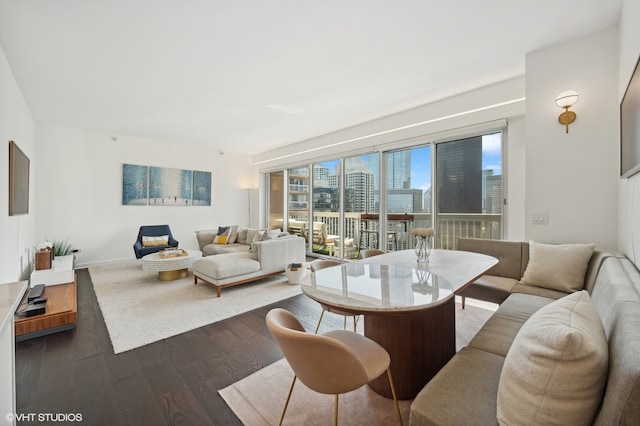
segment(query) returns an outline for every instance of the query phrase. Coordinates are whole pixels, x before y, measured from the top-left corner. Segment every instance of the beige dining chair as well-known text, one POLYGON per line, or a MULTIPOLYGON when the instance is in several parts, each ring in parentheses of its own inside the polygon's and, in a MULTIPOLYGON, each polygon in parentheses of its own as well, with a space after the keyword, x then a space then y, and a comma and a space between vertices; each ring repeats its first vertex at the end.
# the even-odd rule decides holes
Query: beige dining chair
POLYGON ((310 389, 318 393, 335 395, 334 404, 334 424, 338 425, 338 414, 339 394, 349 392, 358 389, 381 375, 386 371, 389 381, 396 409, 401 425, 403 424, 390 369, 390 356, 384 348, 372 340, 354 332, 343 330, 334 330, 320 335, 307 333, 302 325, 293 314, 283 308, 275 308, 267 313, 266 322, 268 328, 294 372, 294 376, 279 423, 282 425, 297 378, 310 389))
POLYGON ((383 254, 386 253, 382 250, 378 249, 362 249, 364 250, 360 250, 360 258, 363 259, 383 254))
MULTIPOLYGON (((360 317, 350 312, 344 311, 325 305, 321 304, 322 310, 318 323, 316 327, 315 332, 317 334, 325 312, 330 312, 337 315, 342 315, 344 318, 344 325, 343 327, 346 331, 347 321, 347 317, 353 317, 353 329, 356 333, 358 318, 360 317)), ((310 263, 310 269, 312 273, 318 270, 334 266, 337 266, 342 264, 340 261, 327 259, 317 259, 310 263)))

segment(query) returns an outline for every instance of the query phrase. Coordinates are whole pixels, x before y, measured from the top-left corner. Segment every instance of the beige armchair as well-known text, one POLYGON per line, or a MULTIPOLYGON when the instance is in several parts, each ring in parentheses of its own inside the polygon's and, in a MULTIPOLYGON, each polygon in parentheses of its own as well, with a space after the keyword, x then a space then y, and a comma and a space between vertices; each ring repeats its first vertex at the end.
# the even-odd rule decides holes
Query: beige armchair
POLYGON ((310 389, 316 392, 335 395, 334 412, 334 424, 338 425, 338 410, 339 394, 349 392, 359 388, 378 377, 386 371, 388 376, 396 408, 401 426, 402 420, 389 367, 390 357, 386 350, 376 342, 354 332, 342 330, 336 330, 320 335, 307 333, 302 325, 294 315, 283 309, 277 308, 270 311, 265 318, 267 326, 294 372, 294 376, 280 420, 282 424, 297 377, 310 389))
MULTIPOLYGON (((335 314, 344 316, 344 328, 346 331, 347 317, 353 317, 353 331, 356 332, 357 327, 357 323, 359 316, 354 314, 350 312, 344 311, 325 305, 321 304, 322 310, 315 332, 317 334, 325 312, 330 312, 335 314)), ((341 261, 326 259, 319 259, 313 261, 310 265, 310 269, 312 273, 318 270, 329 267, 341 265, 341 261)))

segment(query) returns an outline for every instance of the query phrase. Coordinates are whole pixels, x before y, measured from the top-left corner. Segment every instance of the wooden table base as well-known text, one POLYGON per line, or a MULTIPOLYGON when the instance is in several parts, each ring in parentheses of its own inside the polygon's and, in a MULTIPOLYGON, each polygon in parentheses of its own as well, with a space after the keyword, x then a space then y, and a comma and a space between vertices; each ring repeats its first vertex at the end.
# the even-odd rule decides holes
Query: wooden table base
MULTIPOLYGON (((456 351, 455 322, 455 303, 452 296, 448 301, 434 307, 412 313, 403 312, 401 315, 368 313, 364 315, 364 334, 384 347, 390 355, 391 361, 390 367, 398 399, 404 400, 413 399, 435 374, 452 358, 456 351)), ((393 398, 387 376, 384 374, 368 384, 375 392, 389 398, 393 398)))

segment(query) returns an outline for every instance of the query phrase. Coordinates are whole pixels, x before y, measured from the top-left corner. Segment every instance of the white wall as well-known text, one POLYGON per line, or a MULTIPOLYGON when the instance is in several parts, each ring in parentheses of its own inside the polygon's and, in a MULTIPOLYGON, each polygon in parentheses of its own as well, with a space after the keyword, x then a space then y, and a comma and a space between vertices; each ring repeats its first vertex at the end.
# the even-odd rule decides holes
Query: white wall
POLYGON ((16 83, 3 51, 0 47, 0 178, 0 283, 12 282, 27 278, 33 262, 32 257, 35 227, 35 221, 36 209, 33 202, 37 193, 37 185, 33 182, 34 170, 39 166, 34 151, 35 143, 34 132, 35 122, 16 83), (30 159, 30 208, 28 215, 8 216, 8 140, 14 140, 20 148, 30 159))
POLYGON ((530 53, 526 57, 526 90, 527 96, 526 117, 526 235, 528 239, 549 243, 590 242, 596 243, 598 249, 617 249, 617 228, 618 210, 617 191, 619 174, 618 169, 618 28, 614 27, 592 35, 546 49, 530 53), (569 135, 556 118, 563 111, 554 104, 556 95, 567 89, 575 90, 581 98, 573 107, 578 119, 570 126, 569 135), (531 224, 533 211, 548 212, 548 225, 531 224))
POLYGON ((508 205, 506 210, 507 216, 506 220, 507 226, 505 239, 517 241, 525 240, 525 191, 526 147, 525 116, 517 116, 508 120, 507 141, 505 148, 506 161, 505 174, 507 177, 506 184, 508 205))
MULTIPOLYGON (((507 197, 509 201, 507 220, 508 239, 521 239, 524 235, 524 222, 522 218, 524 210, 524 187, 523 183, 524 159, 524 94, 525 84, 524 77, 518 77, 481 88, 403 112, 375 120, 275 150, 265 152, 254 156, 254 174, 300 165, 357 152, 376 150, 385 150, 410 145, 412 138, 421 138, 421 143, 441 140, 457 136, 463 136, 496 120, 508 119, 509 127, 506 150, 509 164, 507 172, 507 197)), ((263 198, 261 204, 260 218, 264 218, 263 198)))
MULTIPOLYGON (((618 249, 634 262, 635 266, 640 266, 640 174, 636 174, 628 179, 619 180, 619 244, 618 249)), ((621 101, 634 68, 640 54, 640 28, 637 24, 640 20, 640 3, 636 0, 623 0, 620 29, 619 71, 618 100, 621 101)))
POLYGON ((248 225, 248 196, 245 188, 251 187, 249 156, 228 153, 221 155, 216 147, 176 144, 121 136, 114 141, 110 136, 78 130, 50 126, 38 125, 36 129, 36 154, 42 160, 35 171, 35 179, 39 189, 35 205, 39 213, 36 219, 36 238, 34 244, 45 239, 65 239, 81 250, 76 259, 78 267, 88 266, 135 258, 132 247, 140 225, 169 224, 175 237, 183 248, 198 248, 194 231, 227 224, 248 225), (122 206, 122 167, 123 163, 206 171, 212 171, 212 207, 122 206))

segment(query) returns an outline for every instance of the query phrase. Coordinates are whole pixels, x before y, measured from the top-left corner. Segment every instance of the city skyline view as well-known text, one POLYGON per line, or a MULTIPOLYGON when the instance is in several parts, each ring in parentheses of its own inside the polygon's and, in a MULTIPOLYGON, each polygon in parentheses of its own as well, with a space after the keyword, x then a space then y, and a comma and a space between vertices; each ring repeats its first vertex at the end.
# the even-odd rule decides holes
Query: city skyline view
MULTIPOLYGON (((410 188, 414 189, 421 189, 425 194, 431 187, 431 166, 432 144, 427 146, 411 149, 411 166, 410 170, 411 178, 410 188)), ((492 170, 494 175, 501 175, 502 153, 501 132, 482 136, 482 170, 492 170)), ((351 171, 356 170, 370 170, 370 162, 366 159, 377 154, 366 154, 361 156, 349 158, 347 166, 347 170, 351 171)), ((325 167, 329 170, 329 174, 338 174, 339 164, 339 160, 331 160, 315 164, 320 166, 325 167)))

